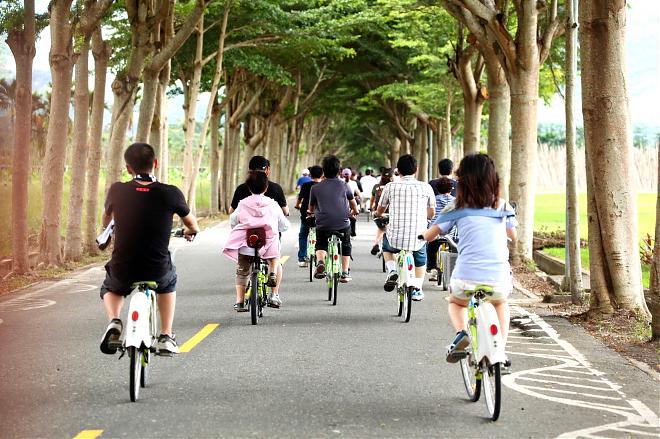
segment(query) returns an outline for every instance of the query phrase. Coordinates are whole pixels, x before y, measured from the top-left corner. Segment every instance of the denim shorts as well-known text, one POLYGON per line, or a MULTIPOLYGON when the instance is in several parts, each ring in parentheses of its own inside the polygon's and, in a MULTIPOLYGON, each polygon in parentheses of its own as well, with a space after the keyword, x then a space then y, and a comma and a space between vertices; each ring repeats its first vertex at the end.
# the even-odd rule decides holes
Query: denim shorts
MULTIPOLYGON (((412 251, 414 262, 415 267, 422 267, 426 265, 427 258, 426 247, 426 243, 422 248, 416 251, 412 251)), ((401 249, 396 249, 390 246, 389 242, 386 235, 383 237, 383 241, 382 248, 383 252, 395 253, 399 253, 401 249)))
POLYGON ((159 294, 171 293, 176 291, 177 276, 175 267, 172 263, 169 270, 161 277, 154 279, 150 279, 138 278, 130 280, 121 280, 112 276, 112 271, 108 264, 105 265, 106 276, 100 289, 100 294, 101 300, 106 293, 111 292, 126 297, 130 295, 133 290, 132 286, 134 282, 145 281, 155 281, 157 284, 156 293, 159 294))

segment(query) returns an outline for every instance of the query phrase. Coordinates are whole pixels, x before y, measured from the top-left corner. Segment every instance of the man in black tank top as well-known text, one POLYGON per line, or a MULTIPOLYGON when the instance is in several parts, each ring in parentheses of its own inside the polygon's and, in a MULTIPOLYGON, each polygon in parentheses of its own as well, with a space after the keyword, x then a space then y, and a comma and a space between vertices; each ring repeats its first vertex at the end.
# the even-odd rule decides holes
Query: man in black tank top
POLYGON ((149 144, 135 143, 128 147, 124 154, 127 170, 135 178, 128 182, 117 182, 111 185, 106 198, 103 217, 104 228, 114 219, 115 242, 111 260, 105 265, 106 275, 100 291, 109 322, 101 343, 101 352, 114 355, 124 325, 119 318, 125 297, 131 294, 131 285, 138 281, 155 281, 158 285, 156 293, 161 319, 161 333, 158 340, 158 349, 165 353, 179 353, 172 329, 176 296, 176 272, 168 248, 174 213, 181 218, 185 226, 184 236, 191 241, 199 230, 196 218, 192 215, 183 195, 177 187, 158 182, 152 173, 156 163, 154 150, 149 144))

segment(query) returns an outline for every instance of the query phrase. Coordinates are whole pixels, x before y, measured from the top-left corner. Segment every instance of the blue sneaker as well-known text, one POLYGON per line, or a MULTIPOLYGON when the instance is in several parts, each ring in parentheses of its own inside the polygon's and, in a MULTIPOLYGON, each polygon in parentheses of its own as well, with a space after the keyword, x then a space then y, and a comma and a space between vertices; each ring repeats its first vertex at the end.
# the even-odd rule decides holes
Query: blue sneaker
POLYGON ((419 289, 417 289, 412 292, 411 299, 414 301, 422 301, 424 298, 425 297, 423 291, 419 289))
POLYGON ((450 363, 454 363, 458 362, 461 358, 465 356, 465 348, 467 348, 470 342, 469 335, 465 330, 462 330, 457 333, 455 338, 452 343, 448 347, 446 361, 450 363))

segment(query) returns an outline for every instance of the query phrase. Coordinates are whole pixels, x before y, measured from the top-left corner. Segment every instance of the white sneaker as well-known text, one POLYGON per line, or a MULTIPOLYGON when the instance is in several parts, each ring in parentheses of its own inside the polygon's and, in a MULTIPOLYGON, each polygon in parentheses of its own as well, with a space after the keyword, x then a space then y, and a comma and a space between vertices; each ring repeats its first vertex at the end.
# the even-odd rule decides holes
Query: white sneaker
POLYGON ((422 290, 416 289, 418 290, 414 290, 411 297, 413 301, 422 301, 424 298, 424 294, 422 290))
POLYGON ((303 268, 307 267, 307 262, 305 261, 298 261, 298 267, 303 268))
POLYGON ((278 308, 282 306, 282 301, 279 295, 280 294, 273 294, 271 293, 268 298, 268 305, 271 307, 278 308))

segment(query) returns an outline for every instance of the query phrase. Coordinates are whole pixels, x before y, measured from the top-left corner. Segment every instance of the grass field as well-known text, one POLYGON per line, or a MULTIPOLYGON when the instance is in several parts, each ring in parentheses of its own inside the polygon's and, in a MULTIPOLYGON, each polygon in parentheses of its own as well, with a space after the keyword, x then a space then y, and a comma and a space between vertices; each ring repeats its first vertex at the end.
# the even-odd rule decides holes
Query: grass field
MULTIPOLYGON (((536 196, 535 211, 535 231, 549 231, 565 230, 566 213, 565 210, 565 193, 558 193, 556 194, 539 194, 536 196)), ((654 237, 655 223, 656 197, 656 193, 640 193, 637 200, 638 218, 638 234, 640 238, 646 236, 647 233, 654 237)), ((581 194, 579 198, 580 204, 580 234, 583 239, 587 239, 587 217, 586 194, 581 194)))
MULTIPOLYGON (((554 247, 552 248, 544 248, 543 252, 560 259, 563 260, 565 259, 565 252, 564 248, 558 248, 554 247)), ((642 264, 642 273, 643 283, 645 288, 649 288, 650 280, 650 266, 642 264)), ((582 268, 588 270, 589 268, 589 252, 587 248, 581 248, 581 256, 582 268)))

